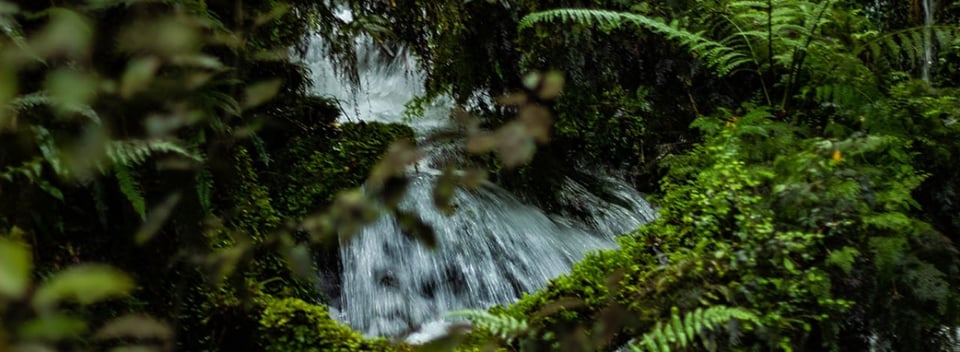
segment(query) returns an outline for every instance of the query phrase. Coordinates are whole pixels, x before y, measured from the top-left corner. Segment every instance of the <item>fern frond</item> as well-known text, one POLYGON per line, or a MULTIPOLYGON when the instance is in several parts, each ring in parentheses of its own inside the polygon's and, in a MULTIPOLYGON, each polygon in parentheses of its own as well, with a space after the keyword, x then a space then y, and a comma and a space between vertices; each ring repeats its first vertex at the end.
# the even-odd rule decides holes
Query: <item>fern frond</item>
POLYGON ((68 175, 68 171, 65 167, 59 149, 56 145, 54 138, 50 131, 44 127, 40 126, 31 126, 36 139, 36 144, 41 153, 44 161, 50 165, 53 170, 57 175, 64 176, 68 175))
POLYGON ((54 108, 62 112, 76 114, 85 117, 98 125, 102 123, 100 117, 97 112, 87 105, 71 104, 66 104, 55 99, 51 99, 44 90, 16 97, 7 103, 7 107, 13 111, 22 111, 31 109, 39 106, 46 105, 54 108))
MULTIPOLYGON (((733 319, 759 323, 759 317, 750 311, 742 308, 718 306, 705 309, 699 308, 692 312, 688 312, 681 317, 676 306, 672 310, 672 316, 668 322, 658 322, 651 331, 645 334, 638 340, 631 341, 628 346, 634 352, 649 351, 657 352, 664 351, 669 351, 674 347, 685 348, 692 345, 705 332, 715 330, 733 319)), ((703 339, 702 343, 706 346, 711 345, 712 341, 703 339)))
POLYGON ((848 83, 826 83, 812 88, 813 92, 813 100, 826 106, 839 107, 862 106, 874 101, 878 98, 864 91, 854 84, 848 83))
POLYGON ((116 178, 121 192, 127 199, 133 208, 138 214, 142 220, 146 220, 146 202, 140 184, 130 169, 123 165, 119 164, 114 164, 114 175, 116 178))
POLYGON ((640 14, 592 9, 554 9, 529 14, 522 19, 517 26, 519 30, 531 27, 537 24, 555 21, 572 22, 583 25, 619 27, 626 24, 639 26, 663 35, 669 39, 677 41, 681 45, 686 47, 720 76, 724 76, 732 72, 740 66, 750 62, 748 57, 736 49, 706 37, 701 33, 694 33, 679 27, 677 23, 667 23, 661 20, 648 17, 640 14))
POLYGON ((24 162, 17 166, 7 166, 0 174, 0 179, 12 182, 17 175, 24 177, 32 182, 40 178, 42 174, 44 160, 42 157, 38 157, 31 160, 24 162))
POLYGON ((483 310, 459 310, 447 313, 447 317, 458 318, 463 318, 468 320, 473 324, 474 328, 487 332, 509 342, 513 339, 528 332, 530 328, 527 322, 510 316, 502 315, 495 315, 483 310))
POLYGON ((195 175, 196 189, 199 203, 204 211, 209 213, 212 209, 212 193, 214 180, 211 172, 206 168, 204 168, 195 175))
POLYGON ((163 140, 128 140, 126 141, 113 141, 108 144, 106 153, 110 161, 115 164, 126 166, 131 166, 140 164, 144 162, 150 157, 154 155, 164 153, 175 154, 198 162, 203 161, 201 157, 189 151, 182 146, 171 141, 163 140))
POLYGON ((20 25, 11 15, 16 12, 16 8, 12 12, 0 11, 0 33, 1 33, 11 40, 11 41, 21 52, 26 54, 38 62, 45 63, 44 59, 34 53, 34 51, 30 47, 20 25))
POLYGON ((866 53, 877 60, 884 60, 889 62, 894 66, 905 64, 907 68, 914 68, 921 64, 923 57, 923 49, 928 38, 932 45, 949 45, 960 36, 960 27, 953 25, 937 25, 928 27, 920 26, 884 33, 872 32, 858 38, 859 40, 854 49, 854 54, 859 55, 866 53))

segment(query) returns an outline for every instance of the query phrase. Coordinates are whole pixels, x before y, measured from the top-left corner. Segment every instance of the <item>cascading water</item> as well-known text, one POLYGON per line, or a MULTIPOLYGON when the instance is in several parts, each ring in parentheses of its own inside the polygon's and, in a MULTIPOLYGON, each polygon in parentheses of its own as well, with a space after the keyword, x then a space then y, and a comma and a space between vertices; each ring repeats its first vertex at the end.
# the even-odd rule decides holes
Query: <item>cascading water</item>
POLYGON ((934 61, 934 40, 932 28, 934 21, 935 12, 937 4, 936 0, 921 0, 924 14, 923 62, 921 68, 921 78, 928 83, 930 80, 930 71, 934 61))
MULTIPOLYGON (((577 209, 578 217, 550 214, 523 202, 509 192, 492 184, 470 191, 458 190, 453 200, 457 212, 449 216, 437 212, 432 201, 432 186, 438 174, 431 167, 431 160, 455 155, 458 148, 449 146, 427 150, 427 159, 411 172, 412 182, 400 207, 418 214, 435 229, 440 245, 433 251, 404 235, 393 218, 385 216, 365 228, 347 244, 341 247, 342 277, 337 317, 368 335, 397 337, 418 329, 424 324, 438 319, 450 309, 481 308, 512 302, 522 294, 543 287, 548 280, 564 273, 588 251, 615 247, 614 236, 631 230, 655 217, 655 212, 636 191, 616 179, 598 176, 596 181, 606 184, 607 198, 590 192, 586 186, 568 178, 560 191, 560 202, 577 209)), ((319 38, 308 53, 307 63, 313 71, 316 93, 335 97, 343 103, 352 105, 355 119, 363 121, 400 122, 404 104, 423 90, 423 77, 410 57, 402 55, 384 62, 374 47, 361 52, 361 87, 357 96, 334 77, 332 64, 324 57, 319 38)), ((450 111, 449 104, 441 102, 428 108, 424 117, 412 122, 412 127, 422 136, 445 124, 450 111)))

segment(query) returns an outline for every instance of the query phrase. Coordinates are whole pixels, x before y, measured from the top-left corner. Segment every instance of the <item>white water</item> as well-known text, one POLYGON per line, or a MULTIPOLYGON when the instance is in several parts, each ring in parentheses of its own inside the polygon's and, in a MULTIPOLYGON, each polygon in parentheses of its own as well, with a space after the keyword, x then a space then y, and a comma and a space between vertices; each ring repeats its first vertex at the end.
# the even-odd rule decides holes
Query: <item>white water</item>
MULTIPOLYGON (((365 228, 350 243, 341 246, 342 279, 339 308, 333 315, 368 335, 399 337, 427 326, 439 327, 436 322, 447 311, 466 308, 481 308, 512 302, 523 293, 541 288, 551 279, 569 271, 571 265, 589 251, 615 247, 614 237, 653 219, 656 213, 638 192, 614 178, 596 176, 596 182, 606 184, 606 197, 591 193, 586 186, 567 178, 560 192, 561 203, 583 215, 578 217, 550 214, 523 202, 502 188, 489 184, 474 191, 457 191, 454 200, 457 211, 451 216, 442 215, 433 207, 431 191, 437 175, 431 170, 430 160, 458 156, 456 145, 429 149, 426 162, 411 172, 412 183, 400 207, 418 214, 436 230, 440 246, 432 251, 403 235, 395 220, 385 216, 365 228)), ((331 63, 323 56, 319 41, 312 46, 306 61, 312 70, 316 93, 335 97, 340 100, 350 120, 389 122, 400 122, 405 103, 423 91, 423 75, 416 70, 415 61, 405 54, 383 63, 375 50, 364 50, 360 68, 361 88, 355 91, 335 78, 331 63)), ((424 118, 414 121, 411 126, 422 136, 449 122, 450 102, 442 100, 428 108, 424 118)), ((429 339, 420 333, 410 341, 429 339)))
POLYGON ((924 15, 924 27, 923 60, 921 68, 921 77, 925 82, 930 82, 930 71, 934 61, 934 41, 932 27, 934 24, 934 17, 937 4, 936 0, 922 0, 922 4, 924 15))

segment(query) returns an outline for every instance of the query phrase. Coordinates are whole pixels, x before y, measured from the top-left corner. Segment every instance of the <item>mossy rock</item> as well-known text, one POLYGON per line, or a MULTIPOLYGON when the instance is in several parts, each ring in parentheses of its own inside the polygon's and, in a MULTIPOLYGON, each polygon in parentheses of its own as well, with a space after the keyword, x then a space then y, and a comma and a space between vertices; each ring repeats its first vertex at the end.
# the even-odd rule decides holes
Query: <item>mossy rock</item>
POLYGON ((311 304, 299 299, 291 298, 277 299, 272 297, 263 300, 263 309, 258 322, 257 341, 260 348, 266 352, 337 351, 413 351, 410 345, 394 344, 384 338, 367 338, 345 325, 331 318, 325 306, 311 304))
POLYGON ((290 146, 277 160, 278 167, 273 170, 271 185, 278 196, 278 206, 288 217, 299 218, 330 203, 338 191, 360 186, 364 181, 371 170, 391 144, 400 140, 414 141, 414 132, 409 126, 398 124, 370 123, 348 123, 339 126, 333 136, 305 137, 291 141, 290 146))
MULTIPOLYGON (((660 264, 655 253, 649 250, 644 238, 651 234, 644 230, 619 238, 620 248, 593 252, 574 265, 570 273, 553 279, 544 290, 526 294, 514 304, 490 308, 491 313, 509 316, 527 321, 535 334, 513 342, 510 346, 530 350, 548 350, 574 348, 588 340, 594 347, 614 348, 652 328, 653 323, 670 316, 670 307, 678 306, 684 309, 695 309, 701 302, 711 300, 706 292, 698 291, 697 285, 711 286, 724 281, 723 275, 707 273, 695 267, 699 260, 680 253, 672 257, 679 264, 665 267, 660 264), (546 334, 553 335, 551 339, 542 339, 546 334)), ((484 340, 482 335, 476 340, 484 340)))

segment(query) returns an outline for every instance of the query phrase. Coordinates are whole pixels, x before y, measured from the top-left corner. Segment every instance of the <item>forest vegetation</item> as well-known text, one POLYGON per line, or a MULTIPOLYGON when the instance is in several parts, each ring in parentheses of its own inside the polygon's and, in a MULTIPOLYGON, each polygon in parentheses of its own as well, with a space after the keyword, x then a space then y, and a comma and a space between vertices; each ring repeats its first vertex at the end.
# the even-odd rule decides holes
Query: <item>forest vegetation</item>
POLYGON ((728 351, 955 351, 960 345, 960 65, 960 3, 943 0, 464 0, 0 0, 0 351, 422 351, 728 351), (432 191, 436 208, 455 213, 452 195, 492 181, 556 213, 564 206, 556 198, 561 178, 585 167, 619 172, 658 206, 659 218, 617 238, 619 248, 591 253, 565 275, 507 305, 449 313, 471 324, 452 326, 443 337, 422 345, 364 335, 331 317, 320 271, 340 268, 339 251, 361 227, 384 215, 394 217, 406 233, 430 249, 443 240, 417 215, 399 206, 410 182, 405 171, 420 159, 425 144, 452 140, 464 145, 470 157, 447 164, 432 191), (416 120, 431 103, 448 98, 458 107, 449 116, 459 128, 423 138, 405 124, 342 121, 343 102, 315 95, 303 58, 313 37, 319 36, 341 79, 360 88, 358 46, 370 41, 387 57, 410 53, 426 76, 424 92, 395 114, 416 120))

